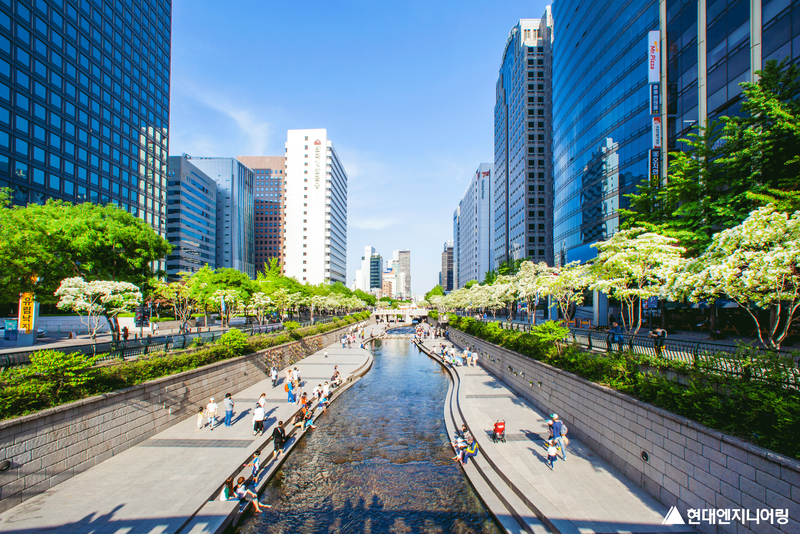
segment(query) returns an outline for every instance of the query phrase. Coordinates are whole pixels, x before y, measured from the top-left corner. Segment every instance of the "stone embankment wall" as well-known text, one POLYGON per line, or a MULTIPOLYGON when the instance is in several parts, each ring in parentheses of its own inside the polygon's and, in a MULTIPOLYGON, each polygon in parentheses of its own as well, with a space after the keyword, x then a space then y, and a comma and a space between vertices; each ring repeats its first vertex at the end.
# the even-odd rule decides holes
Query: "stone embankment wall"
POLYGON ((695 526, 698 531, 709 534, 723 532, 734 534, 800 532, 800 462, 711 429, 613 390, 450 328, 450 339, 460 346, 472 346, 480 353, 479 364, 546 414, 557 413, 567 424, 570 436, 578 439, 665 505, 676 506, 686 521, 688 509, 750 510, 751 515, 759 509, 788 509, 788 523, 784 525, 748 522, 744 524, 710 525, 707 521, 695 526))
POLYGON ((41 492, 131 447, 197 412, 198 407, 206 405, 211 395, 221 401, 225 393, 236 393, 265 379, 268 366, 275 365, 282 369, 339 340, 342 333, 351 327, 343 328, 241 357, 216 363, 197 369, 166 377, 116 392, 85 399, 30 415, 0 422, 0 461, 10 460, 11 468, 0 473, 0 513, 41 492))

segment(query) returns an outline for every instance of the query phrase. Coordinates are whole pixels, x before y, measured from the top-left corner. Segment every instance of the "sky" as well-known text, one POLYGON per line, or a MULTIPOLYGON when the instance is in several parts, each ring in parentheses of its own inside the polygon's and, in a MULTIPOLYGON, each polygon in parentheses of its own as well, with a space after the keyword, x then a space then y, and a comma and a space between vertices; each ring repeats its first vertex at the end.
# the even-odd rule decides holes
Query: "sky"
POLYGON ((172 37, 170 154, 225 157, 244 155, 283 155, 287 129, 326 128, 348 175, 348 287, 353 282, 365 246, 372 246, 387 259, 397 249, 411 249, 412 292, 422 295, 437 284, 444 242, 452 238, 452 215, 479 163, 493 161, 493 113, 498 72, 508 33, 520 18, 540 18, 547 1, 413 1, 397 2, 308 0, 304 2, 265 0, 173 0, 172 37))

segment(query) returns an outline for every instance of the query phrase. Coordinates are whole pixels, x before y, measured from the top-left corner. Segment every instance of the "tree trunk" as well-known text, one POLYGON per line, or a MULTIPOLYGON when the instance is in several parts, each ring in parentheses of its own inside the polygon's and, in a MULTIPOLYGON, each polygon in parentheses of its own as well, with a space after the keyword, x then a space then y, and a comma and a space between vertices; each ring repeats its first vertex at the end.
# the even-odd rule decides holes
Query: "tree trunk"
POLYGON ((713 340, 716 336, 717 326, 716 305, 712 305, 709 310, 710 315, 710 319, 709 323, 710 327, 710 336, 713 340))

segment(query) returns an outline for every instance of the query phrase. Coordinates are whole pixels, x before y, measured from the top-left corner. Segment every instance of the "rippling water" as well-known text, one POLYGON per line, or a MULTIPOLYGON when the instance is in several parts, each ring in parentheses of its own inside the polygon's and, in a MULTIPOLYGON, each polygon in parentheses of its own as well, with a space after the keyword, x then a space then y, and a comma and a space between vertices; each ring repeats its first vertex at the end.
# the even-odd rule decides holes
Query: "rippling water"
POLYGON ((346 392, 317 421, 318 428, 306 435, 267 487, 261 500, 273 505, 272 509, 247 519, 237 531, 243 534, 358 532, 385 533, 500 533, 499 529, 470 486, 459 467, 451 460, 452 454, 443 419, 443 405, 449 381, 439 365, 417 350, 408 339, 377 341, 373 367, 364 377, 346 392))

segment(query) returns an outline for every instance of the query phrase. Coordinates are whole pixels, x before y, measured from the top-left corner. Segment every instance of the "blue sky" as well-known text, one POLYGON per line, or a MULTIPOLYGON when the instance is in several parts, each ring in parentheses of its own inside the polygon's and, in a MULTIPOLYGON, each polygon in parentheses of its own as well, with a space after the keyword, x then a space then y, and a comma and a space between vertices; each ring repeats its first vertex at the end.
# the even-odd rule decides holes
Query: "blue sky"
POLYGON ((384 2, 366 1, 308 1, 238 0, 231 2, 204 0, 173 0, 172 67, 170 154, 203 156, 282 155, 288 128, 326 128, 349 176, 348 227, 348 286, 353 280, 364 246, 371 245, 386 258, 399 248, 412 249, 412 291, 423 294, 437 283, 443 243, 452 237, 452 214, 478 164, 493 160, 493 110, 498 69, 508 32, 520 18, 539 18, 548 2, 507 0, 501 2, 439 1, 384 2))

